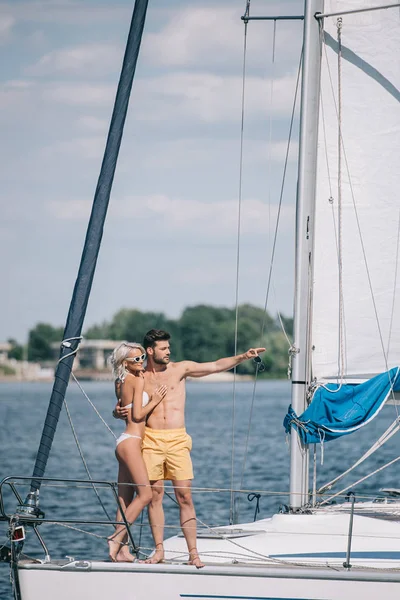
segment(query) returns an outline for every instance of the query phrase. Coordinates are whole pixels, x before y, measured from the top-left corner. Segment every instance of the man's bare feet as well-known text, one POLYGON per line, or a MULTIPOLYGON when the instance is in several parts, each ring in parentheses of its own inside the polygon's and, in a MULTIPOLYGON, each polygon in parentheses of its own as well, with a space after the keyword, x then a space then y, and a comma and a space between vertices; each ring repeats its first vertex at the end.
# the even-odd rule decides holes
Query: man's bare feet
POLYGON ((195 566, 197 569, 201 568, 205 566, 202 562, 199 555, 197 548, 192 548, 189 552, 189 559, 190 557, 188 564, 191 565, 195 566))
POLYGON ((130 553, 129 548, 127 545, 122 545, 121 548, 116 557, 116 562, 135 562, 135 557, 130 553))
POLYGON ((157 564, 164 561, 164 551, 163 544, 161 544, 161 543, 156 545, 155 551, 153 555, 144 561, 145 564, 157 564))

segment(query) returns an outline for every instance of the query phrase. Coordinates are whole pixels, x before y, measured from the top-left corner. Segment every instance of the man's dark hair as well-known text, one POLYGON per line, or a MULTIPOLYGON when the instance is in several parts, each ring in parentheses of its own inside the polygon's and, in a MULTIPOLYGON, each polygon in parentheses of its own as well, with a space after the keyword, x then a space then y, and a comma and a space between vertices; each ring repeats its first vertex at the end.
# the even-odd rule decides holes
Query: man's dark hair
POLYGON ((163 330, 159 330, 153 329, 148 331, 144 337, 143 342, 143 346, 146 351, 148 347, 154 348, 156 341, 166 341, 170 339, 170 334, 163 330))

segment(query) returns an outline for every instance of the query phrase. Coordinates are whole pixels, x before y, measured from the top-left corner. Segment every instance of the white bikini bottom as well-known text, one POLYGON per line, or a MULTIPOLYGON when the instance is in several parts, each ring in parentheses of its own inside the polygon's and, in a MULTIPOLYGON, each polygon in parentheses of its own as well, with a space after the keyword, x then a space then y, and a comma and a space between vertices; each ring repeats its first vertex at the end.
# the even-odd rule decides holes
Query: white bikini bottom
POLYGON ((116 446, 117 446, 122 442, 130 438, 142 440, 142 438, 141 436, 126 434, 128 433, 122 433, 118 438, 116 441, 116 446))

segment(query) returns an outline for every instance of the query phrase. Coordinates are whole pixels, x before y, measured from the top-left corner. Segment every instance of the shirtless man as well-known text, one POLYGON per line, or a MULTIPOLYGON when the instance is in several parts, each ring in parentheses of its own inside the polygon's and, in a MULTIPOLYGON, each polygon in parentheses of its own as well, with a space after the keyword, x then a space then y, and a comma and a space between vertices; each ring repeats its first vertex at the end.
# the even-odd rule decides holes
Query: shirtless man
MULTIPOLYGON (((154 564, 162 561, 164 557, 163 541, 164 531, 164 514, 162 505, 164 490, 164 480, 171 480, 179 506, 181 527, 187 543, 189 554, 189 563, 199 568, 203 566, 197 550, 196 516, 191 493, 191 483, 193 472, 190 454, 192 441, 185 428, 185 404, 186 394, 185 383, 187 377, 200 377, 229 370, 244 361, 256 358, 265 348, 250 349, 245 353, 231 357, 222 358, 213 362, 201 363, 190 361, 170 362, 170 334, 161 330, 150 330, 144 337, 143 345, 147 354, 147 364, 144 374, 144 389, 151 396, 161 386, 167 386, 167 394, 148 416, 142 447, 143 459, 146 465, 150 482, 152 486, 152 499, 148 507, 150 522, 155 543, 155 552, 146 562, 154 564)), ((114 416, 125 418, 125 410, 117 405, 114 416)))

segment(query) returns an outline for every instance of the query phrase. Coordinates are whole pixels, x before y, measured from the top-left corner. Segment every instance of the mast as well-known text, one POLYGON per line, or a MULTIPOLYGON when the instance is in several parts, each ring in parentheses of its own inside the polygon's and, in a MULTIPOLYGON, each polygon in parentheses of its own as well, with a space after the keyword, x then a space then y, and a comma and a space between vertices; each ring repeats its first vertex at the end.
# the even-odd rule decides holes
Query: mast
POLYGON ((20 508, 21 512, 34 513, 38 511, 38 492, 42 482, 36 478, 43 477, 46 467, 61 410, 66 392, 75 355, 78 348, 100 247, 107 210, 128 106, 130 94, 137 62, 148 4, 148 0, 136 0, 134 8, 122 67, 105 150, 95 194, 79 269, 65 326, 59 361, 55 374, 55 379, 31 481, 31 490, 24 505, 20 508))
MULTIPOLYGON (((306 394, 310 376, 310 324, 315 205, 320 83, 321 52, 319 23, 314 14, 323 12, 324 0, 305 0, 301 102, 300 136, 296 218, 296 243, 294 317, 294 347, 292 377, 292 406, 297 415, 301 414, 306 409, 306 394)), ((296 510, 308 501, 308 448, 302 444, 294 426, 291 431, 290 488, 290 507, 296 510)))

